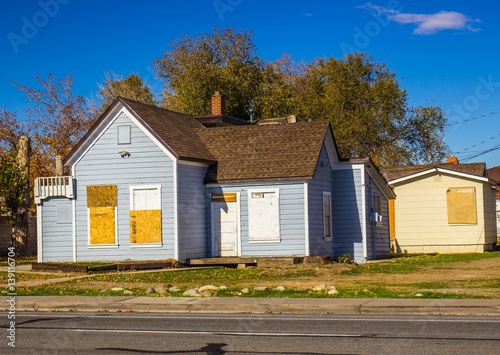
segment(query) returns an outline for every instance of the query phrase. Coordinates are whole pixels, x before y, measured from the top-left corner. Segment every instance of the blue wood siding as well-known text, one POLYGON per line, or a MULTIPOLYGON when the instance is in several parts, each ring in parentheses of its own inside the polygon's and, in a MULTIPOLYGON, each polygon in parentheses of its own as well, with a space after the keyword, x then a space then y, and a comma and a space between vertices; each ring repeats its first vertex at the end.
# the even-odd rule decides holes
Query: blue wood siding
MULTIPOLYGON (((329 161, 325 145, 323 145, 317 167, 315 172, 314 179, 308 182, 308 190, 309 238, 309 255, 315 256, 318 255, 326 255, 333 256, 334 241, 324 241, 323 202, 323 192, 330 192, 332 196, 332 205, 336 203, 333 194, 333 171, 329 164, 325 166, 320 166, 324 163, 330 162, 329 161)), ((332 228, 335 229, 335 223, 332 228)))
POLYGON ((387 200, 369 174, 365 172, 366 196, 366 210, 367 230, 367 256, 368 260, 386 258, 390 256, 390 243, 389 226, 388 207, 387 200), (376 197, 377 195, 381 197, 382 222, 376 223, 373 219, 373 213, 376 212, 376 197))
POLYGON ((174 161, 151 140, 126 114, 122 113, 105 131, 75 166, 75 173, 77 187, 76 218, 77 244, 77 260, 128 260, 165 259, 174 257, 174 161), (162 228, 162 247, 139 248, 130 246, 130 198, 129 187, 140 185, 161 184, 162 228), (86 189, 90 185, 118 185, 117 225, 118 248, 103 248, 89 247, 87 202, 86 189), (131 144, 118 144, 118 133, 116 128, 120 125, 131 125, 131 144), (130 153, 129 157, 121 157, 119 151, 126 150, 130 153))
MULTIPOLYGON (((213 187, 208 188, 209 193, 240 192, 240 220, 241 242, 241 254, 245 257, 268 256, 305 256, 305 219, 304 196, 304 183, 282 183, 280 184, 275 184, 213 187), (256 188, 269 189, 279 188, 280 231, 281 242, 249 242, 248 217, 248 191, 256 188)), ((212 230, 211 223, 211 219, 209 219, 207 234, 211 240, 212 230)))
POLYGON ((204 183, 204 179, 207 169, 206 167, 178 164, 178 215, 179 225, 178 229, 179 241, 179 260, 184 261, 189 258, 196 258, 208 256, 208 249, 209 245, 206 231, 207 225, 207 209, 209 209, 209 203, 207 200, 207 193, 204 183))
POLYGON ((72 208, 70 199, 62 198, 54 198, 46 199, 42 201, 42 257, 42 262, 53 261, 73 261, 73 242, 72 223, 63 221, 58 217, 58 213, 64 212, 65 216, 68 212, 71 215, 72 208))
POLYGON ((335 170, 333 176, 334 183, 333 194, 333 218, 334 256, 337 257, 349 253, 352 259, 359 262, 364 261, 363 252, 363 220, 362 197, 363 195, 361 169, 346 169, 344 170, 335 170))

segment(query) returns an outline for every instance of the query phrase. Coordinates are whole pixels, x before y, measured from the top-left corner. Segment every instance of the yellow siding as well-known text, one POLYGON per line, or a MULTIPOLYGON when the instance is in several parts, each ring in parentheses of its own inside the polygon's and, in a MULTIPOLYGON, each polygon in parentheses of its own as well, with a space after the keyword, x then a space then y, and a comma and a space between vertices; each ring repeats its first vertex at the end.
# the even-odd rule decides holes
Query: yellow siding
POLYGON ((161 210, 132 210, 130 213, 130 243, 161 243, 161 210))
POLYGON ((488 229, 485 225, 485 213, 484 209, 486 197, 483 192, 483 183, 463 178, 443 174, 439 176, 437 174, 407 181, 394 186, 397 199, 395 206, 395 234, 400 251, 415 252, 440 252, 483 251, 483 245, 488 242, 484 235, 488 229), (477 223, 468 225, 456 225, 448 223, 447 190, 454 187, 465 187, 474 187, 476 191, 477 223))

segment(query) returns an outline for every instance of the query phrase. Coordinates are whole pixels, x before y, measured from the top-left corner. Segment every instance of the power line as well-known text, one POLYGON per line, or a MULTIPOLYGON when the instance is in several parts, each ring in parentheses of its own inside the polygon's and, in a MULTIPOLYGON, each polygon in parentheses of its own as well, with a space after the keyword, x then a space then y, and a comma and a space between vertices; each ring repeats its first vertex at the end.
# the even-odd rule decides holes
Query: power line
POLYGON ((476 116, 471 118, 456 122, 451 123, 447 123, 446 126, 453 126, 469 122, 474 121, 481 118, 495 114, 500 113, 500 110, 496 110, 498 111, 493 111, 489 113, 484 114, 479 116, 476 116))
POLYGON ((463 157, 459 159, 460 161, 465 162, 469 161, 480 156, 500 149, 500 144, 486 150, 463 157))
POLYGON ((465 152, 472 148, 474 148, 480 145, 490 141, 500 136, 500 133, 496 135, 489 138, 478 143, 468 147, 460 151, 455 153, 456 154, 460 154, 465 152))

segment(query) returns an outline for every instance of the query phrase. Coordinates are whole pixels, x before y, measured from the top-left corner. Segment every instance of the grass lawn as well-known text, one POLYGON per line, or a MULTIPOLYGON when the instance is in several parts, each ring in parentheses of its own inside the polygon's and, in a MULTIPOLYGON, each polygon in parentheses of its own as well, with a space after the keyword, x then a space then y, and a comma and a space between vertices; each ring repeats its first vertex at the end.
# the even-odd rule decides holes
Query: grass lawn
MULTIPOLYGON (((227 288, 216 292, 217 297, 330 297, 411 298, 415 297, 430 298, 500 298, 500 251, 478 254, 438 254, 414 256, 401 256, 382 261, 347 265, 337 263, 325 264, 302 264, 268 268, 251 268, 243 269, 221 268, 210 268, 198 270, 147 272, 123 272, 91 275, 85 278, 33 287, 22 285, 21 281, 65 276, 61 274, 54 275, 27 273, 16 273, 16 290, 19 295, 121 295, 124 291, 110 291, 114 287, 121 287, 131 291, 138 296, 145 296, 147 287, 162 288, 167 292, 148 294, 152 297, 164 297, 181 296, 185 290, 206 285, 226 286, 227 288), (329 296, 326 291, 312 291, 314 287, 321 284, 336 287, 338 293, 329 296), (181 291, 175 292, 167 291, 171 286, 175 286, 181 291), (277 291, 276 286, 284 286, 285 291, 277 291), (241 293, 242 288, 248 288, 248 293, 241 293), (259 291, 256 287, 265 287, 268 289, 259 291)), ((6 284, 7 279, 6 272, 0 272, 0 283, 6 284)))

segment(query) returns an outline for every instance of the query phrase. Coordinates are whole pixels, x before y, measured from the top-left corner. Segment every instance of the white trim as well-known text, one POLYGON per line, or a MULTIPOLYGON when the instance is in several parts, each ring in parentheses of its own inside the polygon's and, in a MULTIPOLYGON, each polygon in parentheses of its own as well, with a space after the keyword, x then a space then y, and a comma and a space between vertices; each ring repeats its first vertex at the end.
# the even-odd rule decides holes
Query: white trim
MULTIPOLYGON (((236 223, 237 230, 236 253, 237 258, 242 256, 242 246, 241 223, 241 205, 240 192, 233 192, 227 191, 227 193, 235 193, 237 201, 235 202, 226 202, 229 203, 235 203, 236 223)), ((212 257, 220 257, 218 247, 218 241, 216 235, 216 212, 215 205, 221 202, 210 202, 211 216, 211 253, 212 257)), ((208 199, 211 201, 212 194, 218 194, 214 192, 208 192, 208 199)))
POLYGON ((310 255, 309 234, 309 210, 308 189, 308 184, 306 181, 304 184, 304 216, 305 232, 305 256, 309 256, 310 255))
MULTIPOLYGON (((172 157, 173 161, 173 213, 174 223, 173 227, 174 231, 174 259, 179 261, 179 240, 178 221, 179 217, 178 208, 178 179, 178 160, 172 157)), ((164 236, 162 230, 162 242, 164 236)), ((161 198, 160 201, 161 203, 161 198)), ((162 227, 163 229, 163 224, 162 227)))
POLYGON ((72 230, 73 248, 73 262, 77 262, 77 247, 76 228, 76 199, 72 199, 72 203, 71 201, 72 207, 72 230))
POLYGON ((271 239, 253 240, 249 240, 249 244, 255 244, 272 243, 281 243, 282 239, 281 238, 279 239, 271 239))
POLYGON ((205 163, 191 161, 183 160, 178 160, 178 164, 183 165, 199 167, 203 167, 204 168, 209 167, 209 164, 205 163))
POLYGON ((426 175, 431 174, 435 172, 442 173, 446 173, 452 175, 466 178, 479 181, 486 182, 491 182, 487 177, 481 177, 474 175, 463 173, 441 168, 433 168, 428 170, 403 177, 398 179, 392 180, 388 182, 391 185, 395 184, 426 175))
POLYGON ((366 207, 366 185, 365 172, 364 165, 360 165, 362 166, 361 171, 361 184, 362 192, 361 190, 362 202, 362 212, 361 217, 362 215, 362 232, 363 252, 363 256, 365 260, 366 261, 368 257, 367 242, 367 219, 366 212, 367 214, 366 207))
POLYGON ((41 203, 36 205, 37 213, 37 262, 42 262, 43 260, 43 245, 42 238, 43 234, 42 219, 42 207, 41 203))
POLYGON ((236 213, 237 233, 237 256, 240 257, 242 256, 242 241, 241 230, 240 211, 240 207, 241 201, 240 196, 240 192, 236 192, 237 197, 236 208, 236 213))
POLYGON ((130 248, 134 249, 135 248, 161 248, 163 247, 163 243, 130 243, 130 248))
MULTIPOLYGON (((120 103, 121 107, 113 117, 111 112, 101 123, 100 127, 97 127, 94 132, 96 134, 93 139, 89 142, 88 146, 81 152, 74 152, 78 157, 75 161, 71 163, 69 162, 72 166, 77 165, 80 161, 96 143, 109 128, 117 119, 123 113, 147 136, 172 160, 175 162, 177 160, 172 152, 171 152, 153 136, 154 135, 140 123, 129 110, 120 103), (109 122, 105 122, 109 119, 109 122)), ((87 138, 91 140, 91 137, 87 138)))
POLYGON ((119 245, 117 244, 104 244, 100 245, 92 244, 87 244, 87 247, 90 249, 115 249, 119 248, 119 245))

